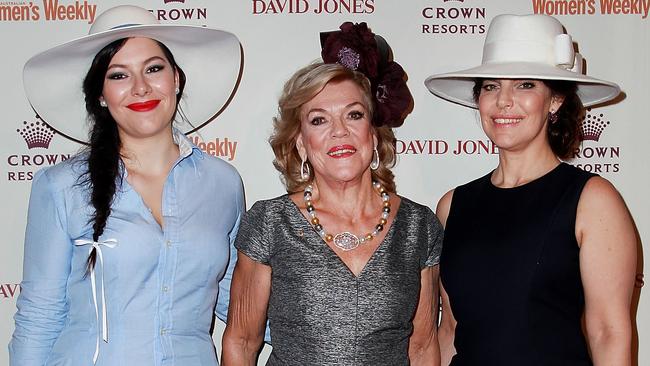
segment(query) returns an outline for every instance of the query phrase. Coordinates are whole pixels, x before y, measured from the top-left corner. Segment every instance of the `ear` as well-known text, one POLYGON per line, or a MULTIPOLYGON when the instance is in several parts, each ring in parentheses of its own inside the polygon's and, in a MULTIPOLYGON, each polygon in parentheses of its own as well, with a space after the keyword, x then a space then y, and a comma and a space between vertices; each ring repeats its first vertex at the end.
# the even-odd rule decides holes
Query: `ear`
POLYGON ((377 132, 373 132, 373 147, 376 149, 378 145, 378 139, 376 133, 377 132))
POLYGON ((551 113, 556 113, 562 105, 565 99, 565 97, 561 95, 553 95, 551 101, 549 111, 551 113))
POLYGON ((174 74, 175 88, 179 89, 180 88, 180 84, 179 77, 178 69, 175 69, 174 72, 174 74))
POLYGON ((296 137, 296 148, 301 159, 306 160, 307 158, 307 154, 303 139, 302 133, 300 131, 296 137))

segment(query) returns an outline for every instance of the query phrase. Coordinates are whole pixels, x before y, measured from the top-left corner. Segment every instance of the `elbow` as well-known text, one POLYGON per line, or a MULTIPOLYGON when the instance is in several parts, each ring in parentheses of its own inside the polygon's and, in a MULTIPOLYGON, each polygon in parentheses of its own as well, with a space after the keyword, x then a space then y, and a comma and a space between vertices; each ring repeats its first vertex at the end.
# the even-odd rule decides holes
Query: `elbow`
POLYGON ((224 333, 222 341, 222 362, 224 366, 233 365, 243 365, 254 364, 256 358, 263 344, 263 335, 255 335, 235 332, 227 327, 224 333))

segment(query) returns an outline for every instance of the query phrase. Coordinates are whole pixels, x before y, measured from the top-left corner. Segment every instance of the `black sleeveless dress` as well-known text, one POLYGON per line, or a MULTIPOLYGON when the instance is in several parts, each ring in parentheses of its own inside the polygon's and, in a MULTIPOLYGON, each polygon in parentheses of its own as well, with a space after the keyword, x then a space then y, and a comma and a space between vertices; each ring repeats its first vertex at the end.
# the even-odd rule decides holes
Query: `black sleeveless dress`
POLYGON ((581 326, 581 319, 584 308, 584 297, 579 268, 579 248, 575 238, 575 222, 577 206, 584 185, 593 175, 567 164, 562 163, 545 175, 520 187, 504 189, 494 186, 490 180, 490 174, 455 189, 446 226, 441 259, 441 279, 450 299, 450 304, 457 323, 454 343, 457 352, 452 361, 452 366, 469 365, 529 366, 534 365, 592 365, 581 326))

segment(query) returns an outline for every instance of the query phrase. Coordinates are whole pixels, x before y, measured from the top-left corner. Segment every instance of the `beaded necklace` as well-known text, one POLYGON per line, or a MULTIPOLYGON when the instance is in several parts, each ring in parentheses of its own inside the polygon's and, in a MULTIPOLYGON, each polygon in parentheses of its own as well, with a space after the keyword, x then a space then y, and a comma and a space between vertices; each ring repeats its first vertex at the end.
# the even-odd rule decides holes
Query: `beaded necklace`
POLYGON ((347 231, 342 232, 335 235, 326 232, 316 215, 316 210, 312 203, 312 197, 313 185, 308 185, 304 191, 304 201, 306 205, 306 209, 310 217, 310 222, 318 234, 327 242, 334 242, 335 246, 345 251, 356 249, 360 244, 364 244, 370 241, 382 231, 387 222, 390 212, 390 197, 382 185, 377 182, 373 182, 373 187, 377 190, 383 200, 381 216, 379 222, 372 231, 363 236, 359 237, 347 231))

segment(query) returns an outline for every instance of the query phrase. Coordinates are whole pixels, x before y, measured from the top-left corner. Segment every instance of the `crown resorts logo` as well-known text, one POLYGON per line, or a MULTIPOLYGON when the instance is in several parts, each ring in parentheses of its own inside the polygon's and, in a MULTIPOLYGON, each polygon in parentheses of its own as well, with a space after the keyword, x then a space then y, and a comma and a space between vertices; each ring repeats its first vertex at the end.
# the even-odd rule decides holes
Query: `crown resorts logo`
POLYGON ((650 8, 650 0, 577 0, 531 0, 534 14, 559 15, 610 15, 641 16, 642 19, 647 19, 650 8))
POLYGON ((40 121, 31 122, 23 121, 23 128, 15 130, 23 137, 27 145, 28 149, 39 148, 43 148, 47 149, 55 133, 55 131, 48 125, 44 122, 40 121))
POLYGON ((604 120, 604 116, 602 113, 598 115, 594 115, 587 113, 584 118, 581 124, 581 135, 583 141, 588 140, 594 141, 598 142, 602 133, 606 127, 610 124, 610 120, 604 120))
POLYGON ((163 0, 164 6, 175 6, 171 8, 168 7, 148 10, 160 21, 176 21, 180 20, 184 21, 189 20, 204 20, 208 18, 207 7, 186 7, 186 0, 163 0))
POLYGON ((602 134, 612 122, 602 113, 595 113, 590 107, 586 113, 581 122, 580 128, 582 143, 574 155, 570 163, 588 172, 601 173, 617 173, 621 170, 619 161, 621 152, 620 146, 610 146, 604 145, 600 142, 602 134))
POLYGON ((97 5, 91 3, 86 0, 82 1, 76 1, 73 3, 64 2, 59 0, 42 0, 42 7, 37 3, 30 1, 8 1, 0 2, 0 21, 13 21, 13 22, 46 20, 47 21, 85 21, 89 24, 93 23, 97 12, 97 5))
POLYGON ((474 7, 466 5, 464 0, 443 0, 441 6, 435 6, 424 7, 421 12, 421 16, 426 19, 424 24, 421 24, 421 33, 425 34, 442 35, 467 35, 484 34, 487 28, 486 21, 486 7, 474 7))
POLYGON ((257 15, 292 14, 304 14, 310 12, 317 14, 370 14, 375 12, 375 0, 252 0, 252 14, 257 15))
POLYGON ((24 121, 20 127, 16 129, 16 133, 21 136, 29 151, 25 152, 9 154, 6 158, 7 170, 7 181, 32 181, 34 172, 41 167, 53 165, 69 158, 71 154, 53 154, 47 152, 56 133, 49 125, 36 116, 34 121, 24 121))

